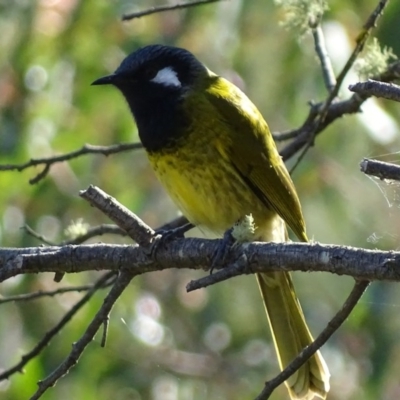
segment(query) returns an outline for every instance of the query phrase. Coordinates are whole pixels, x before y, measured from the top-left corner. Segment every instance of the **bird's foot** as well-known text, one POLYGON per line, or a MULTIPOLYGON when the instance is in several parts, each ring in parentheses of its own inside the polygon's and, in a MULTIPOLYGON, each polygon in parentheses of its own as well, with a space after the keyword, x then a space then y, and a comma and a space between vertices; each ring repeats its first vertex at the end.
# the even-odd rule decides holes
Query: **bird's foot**
POLYGON ((222 266, 224 263, 230 251, 236 240, 235 239, 232 234, 234 228, 230 228, 225 232, 223 237, 214 255, 213 256, 210 270, 210 274, 212 274, 214 269, 218 266, 222 266))
POLYGON ((187 223, 183 225, 176 228, 166 230, 160 229, 155 231, 156 235, 154 240, 150 247, 150 252, 153 256, 162 244, 164 245, 174 240, 184 238, 184 234, 188 231, 193 228, 193 224, 187 223))

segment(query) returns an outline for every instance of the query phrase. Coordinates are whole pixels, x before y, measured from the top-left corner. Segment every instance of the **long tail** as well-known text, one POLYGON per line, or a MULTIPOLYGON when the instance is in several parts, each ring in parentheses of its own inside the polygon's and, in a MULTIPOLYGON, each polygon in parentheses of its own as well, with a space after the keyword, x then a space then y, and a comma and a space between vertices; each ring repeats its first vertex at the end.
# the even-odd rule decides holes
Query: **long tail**
MULTIPOLYGON (((267 313, 278 358, 281 369, 283 369, 300 353, 302 349, 311 343, 313 339, 307 325, 300 305, 294 290, 290 274, 285 272, 268 273, 257 274, 257 278, 267 313)), ((330 375, 326 364, 319 351, 318 351, 294 374, 285 382, 287 386, 292 399, 312 400, 316 395, 324 400, 329 389, 329 379, 330 375)))

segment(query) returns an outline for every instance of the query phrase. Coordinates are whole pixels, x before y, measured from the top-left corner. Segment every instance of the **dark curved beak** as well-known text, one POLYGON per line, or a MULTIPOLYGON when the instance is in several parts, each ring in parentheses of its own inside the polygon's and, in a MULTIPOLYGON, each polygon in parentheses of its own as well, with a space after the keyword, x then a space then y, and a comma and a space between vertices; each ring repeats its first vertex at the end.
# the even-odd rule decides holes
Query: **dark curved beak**
POLYGON ((90 84, 92 85, 101 85, 114 84, 116 80, 117 75, 115 74, 110 74, 112 75, 105 76, 96 80, 95 81, 90 84))

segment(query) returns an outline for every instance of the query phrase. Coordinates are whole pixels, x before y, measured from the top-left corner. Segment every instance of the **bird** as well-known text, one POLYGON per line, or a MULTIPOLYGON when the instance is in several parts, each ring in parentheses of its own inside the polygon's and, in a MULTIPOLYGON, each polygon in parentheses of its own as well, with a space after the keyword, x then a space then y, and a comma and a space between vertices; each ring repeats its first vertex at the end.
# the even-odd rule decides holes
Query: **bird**
MULTIPOLYGON (((153 44, 139 48, 125 58, 115 72, 94 81, 91 85, 112 85, 122 92, 136 123, 140 140, 157 177, 184 216, 194 225, 217 234, 222 235, 239 221, 249 215, 253 215, 255 226, 253 241, 276 242, 288 242, 288 226, 302 243, 308 241, 304 219, 296 189, 280 155, 266 121, 251 100, 234 84, 214 73, 186 49, 158 44, 153 44)), ((258 283, 270 326, 280 368, 284 369, 313 340, 295 291, 290 272, 256 273, 258 283)), ((304 365, 285 381, 291 400, 309 400, 317 397, 325 399, 330 387, 330 372, 321 354, 318 350, 304 365)))

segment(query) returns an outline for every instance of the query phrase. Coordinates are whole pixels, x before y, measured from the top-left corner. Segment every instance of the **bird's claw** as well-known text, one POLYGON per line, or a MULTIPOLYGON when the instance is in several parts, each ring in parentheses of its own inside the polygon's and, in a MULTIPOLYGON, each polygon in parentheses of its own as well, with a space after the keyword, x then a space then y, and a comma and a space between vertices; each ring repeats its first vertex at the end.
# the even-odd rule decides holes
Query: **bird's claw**
POLYGON ((232 235, 233 228, 230 228, 225 232, 223 237, 214 255, 213 256, 210 270, 210 274, 212 274, 214 269, 218 266, 222 266, 224 263, 229 253, 231 248, 235 242, 235 240, 233 236, 232 235))
POLYGON ((155 231, 156 235, 150 247, 150 253, 151 255, 155 254, 158 249, 159 249, 161 245, 164 245, 174 240, 184 238, 184 234, 194 226, 190 223, 188 223, 183 225, 176 228, 166 230, 160 229, 155 231))

